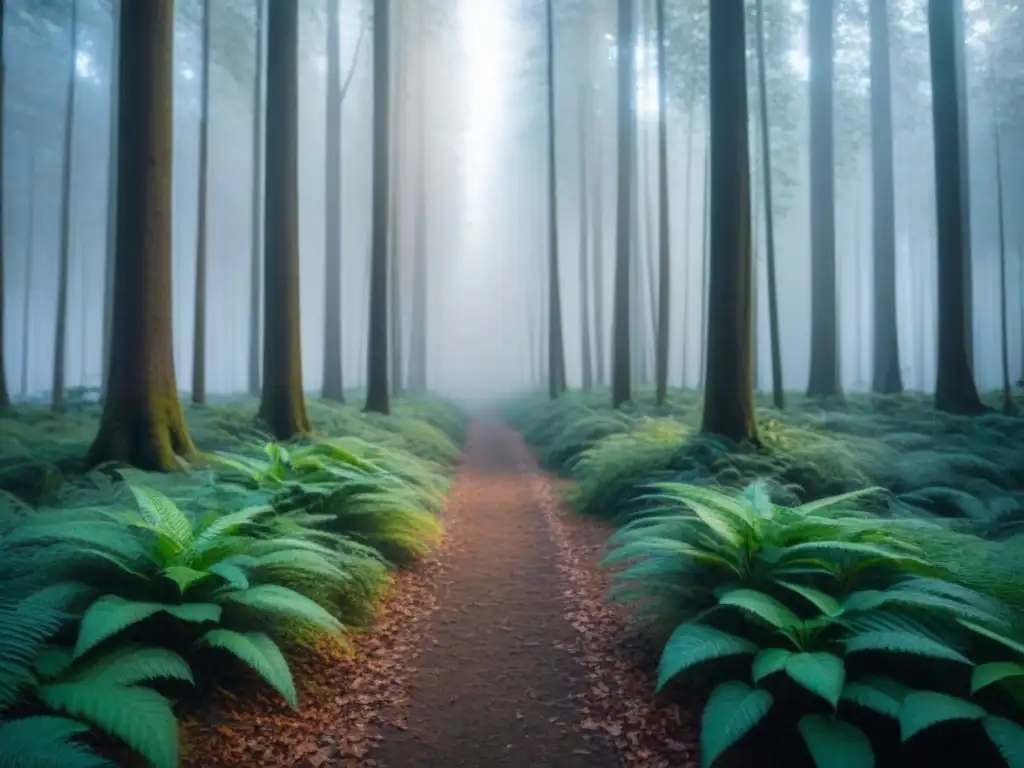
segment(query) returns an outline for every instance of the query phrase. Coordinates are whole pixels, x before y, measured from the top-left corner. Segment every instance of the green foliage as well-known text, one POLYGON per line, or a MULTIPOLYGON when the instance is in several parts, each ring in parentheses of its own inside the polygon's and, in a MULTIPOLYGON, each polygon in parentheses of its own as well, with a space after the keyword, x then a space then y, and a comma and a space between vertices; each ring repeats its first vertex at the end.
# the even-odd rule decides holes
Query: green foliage
POLYGON ((4 424, 5 443, 0 449, 0 474, 17 492, 0 491, 0 714, 11 723, 0 726, 0 764, 16 766, 109 766, 78 739, 94 730, 125 744, 158 768, 177 765, 178 736, 173 703, 205 692, 213 682, 231 684, 236 669, 250 669, 294 708, 299 703, 285 650, 322 632, 336 633, 365 624, 387 579, 389 561, 408 561, 425 552, 442 533, 437 516, 448 484, 443 472, 457 453, 465 422, 443 403, 405 404, 407 416, 359 422, 350 409, 323 406, 320 422, 344 436, 296 446, 265 444, 246 408, 219 405, 189 414, 200 418, 197 441, 231 457, 166 476, 108 468, 82 475, 71 457, 95 422, 92 404, 74 405, 62 424, 31 408, 4 424), (60 480, 41 490, 25 467, 50 466, 60 480), (421 406, 428 417, 422 421, 413 416, 421 406))
POLYGON ((752 486, 738 496, 698 486, 662 482, 655 489, 650 508, 611 537, 613 548, 604 564, 627 566, 615 574, 615 595, 638 602, 663 625, 667 619, 675 625, 664 646, 659 667, 658 688, 698 667, 741 659, 748 664, 723 666, 727 679, 716 686, 706 705, 702 727, 704 765, 711 765, 778 706, 784 707, 783 716, 797 728, 817 766, 873 766, 872 738, 880 738, 863 716, 865 710, 897 721, 903 743, 951 721, 975 720, 1009 744, 1024 738, 1024 728, 1013 722, 1014 708, 998 697, 985 698, 984 690, 1002 686, 1024 674, 1024 647, 1006 633, 1012 632, 1010 613, 990 598, 940 577, 941 570, 927 560, 914 542, 929 535, 931 524, 910 520, 880 520, 850 507, 871 491, 856 492, 795 507, 774 505, 760 487, 752 486))

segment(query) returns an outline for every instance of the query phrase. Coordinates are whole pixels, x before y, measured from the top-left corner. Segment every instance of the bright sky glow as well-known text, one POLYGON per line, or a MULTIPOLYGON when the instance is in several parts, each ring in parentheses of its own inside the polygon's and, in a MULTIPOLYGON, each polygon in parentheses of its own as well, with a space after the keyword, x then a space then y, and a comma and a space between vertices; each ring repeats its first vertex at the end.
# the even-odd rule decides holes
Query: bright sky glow
POLYGON ((810 67, 810 62, 806 52, 798 49, 791 49, 786 53, 787 62, 790 67, 800 78, 805 80, 809 77, 810 67))

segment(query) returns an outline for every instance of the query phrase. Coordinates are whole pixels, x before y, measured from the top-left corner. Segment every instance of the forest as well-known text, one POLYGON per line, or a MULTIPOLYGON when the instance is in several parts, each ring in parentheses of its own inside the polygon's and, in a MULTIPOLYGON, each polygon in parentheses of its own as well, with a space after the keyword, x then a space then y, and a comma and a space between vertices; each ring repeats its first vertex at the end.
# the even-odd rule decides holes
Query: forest
POLYGON ((0 0, 0 768, 428 767, 441 766, 886 768, 916 764, 1024 768, 1024 221, 1024 3, 1005 0, 0 0))

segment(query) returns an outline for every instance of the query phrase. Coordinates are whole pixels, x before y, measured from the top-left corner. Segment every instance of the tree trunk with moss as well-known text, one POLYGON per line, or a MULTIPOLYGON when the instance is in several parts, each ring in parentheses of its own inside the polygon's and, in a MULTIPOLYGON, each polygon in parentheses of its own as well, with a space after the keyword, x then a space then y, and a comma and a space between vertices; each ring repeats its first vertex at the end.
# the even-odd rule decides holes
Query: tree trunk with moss
POLYGON ((633 113, 635 101, 635 61, 632 0, 618 0, 618 36, 619 40, 617 66, 617 140, 618 148, 617 171, 616 250, 614 277, 613 318, 611 375, 613 407, 618 408, 631 400, 630 300, 632 165, 632 154, 634 123, 633 113))
POLYGON ((206 312, 207 258, 207 207, 208 173, 210 57, 211 15, 211 0, 203 0, 201 103, 198 170, 197 211, 197 244, 195 270, 194 320, 193 333, 192 386, 191 398, 193 403, 200 404, 206 400, 206 312))
POLYGON ((91 465, 117 460, 146 470, 169 471, 178 467, 177 455, 189 459, 195 454, 178 398, 173 359, 171 265, 172 116, 174 16, 172 0, 150 0, 144 3, 124 2, 120 19, 119 106, 118 205, 111 348, 106 394, 99 430, 87 457, 91 465))
POLYGON ((299 221, 298 186, 298 0, 272 0, 268 5, 266 149, 265 154, 266 181, 264 223, 264 342, 262 387, 259 417, 278 440, 286 440, 310 431, 303 390, 300 317, 299 221))
POLYGON ((709 294, 705 402, 701 430, 738 442, 757 440, 753 388, 753 329, 752 258, 750 228, 750 183, 744 16, 744 0, 715 0, 710 9, 710 75, 711 205, 709 294))
POLYGON ((390 81, 390 0, 374 0, 373 25, 373 128, 371 246, 367 354, 367 393, 365 411, 390 414, 390 390, 388 378, 388 244, 390 81))
POLYGON ((809 5, 808 28, 810 70, 809 123, 810 149, 811 304, 811 347, 810 370, 807 397, 833 397, 841 395, 837 291, 836 286, 834 136, 833 90, 835 0, 816 0, 809 5))
POLYGON ((72 0, 70 11, 71 15, 70 34, 67 67, 67 82, 64 123, 60 220, 60 246, 58 264, 58 293, 57 297, 51 393, 51 406, 54 411, 62 411, 65 404, 66 378, 67 315, 69 281, 72 178, 74 119, 76 96, 78 9, 77 0, 72 0))
POLYGON ((976 389, 968 340, 970 325, 964 285, 969 278, 967 264, 969 257, 963 227, 967 213, 964 209, 961 127, 958 73, 955 10, 950 0, 928 0, 929 43, 931 62, 937 228, 938 276, 938 349, 935 403, 938 409, 952 413, 973 414, 984 410, 976 389))

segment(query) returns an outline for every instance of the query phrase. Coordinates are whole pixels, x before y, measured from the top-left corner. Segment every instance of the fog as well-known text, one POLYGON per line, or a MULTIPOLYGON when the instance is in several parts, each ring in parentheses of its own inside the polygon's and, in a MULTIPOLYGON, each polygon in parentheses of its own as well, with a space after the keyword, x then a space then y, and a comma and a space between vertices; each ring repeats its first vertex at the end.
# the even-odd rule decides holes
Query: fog
MULTIPOLYGON (((392 0, 392 47, 397 197, 394 203, 405 337, 410 333, 415 156, 422 146, 426 165, 429 389, 466 398, 494 397, 538 385, 537 365, 547 317, 548 174, 545 3, 539 0, 392 0)), ((112 32, 111 0, 78 0, 78 41, 70 44, 70 0, 6 0, 4 27, 4 345, 8 382, 15 399, 44 397, 52 382, 61 230, 61 178, 68 56, 75 49, 76 96, 72 139, 67 386, 97 387, 101 384, 110 155, 112 32)), ((326 6, 324 0, 300 0, 300 223, 303 372, 305 390, 318 393, 323 379, 325 230, 328 218, 341 218, 343 363, 346 388, 362 387, 366 376, 372 144, 372 8, 365 0, 343 0, 340 26, 342 79, 354 68, 343 105, 341 210, 325 211, 326 6)), ((1010 370, 1015 378, 1024 365, 1024 51, 1024 11, 1006 0, 965 0, 965 21, 975 376, 980 390, 996 389, 1002 382, 998 205, 992 116, 1000 114, 1009 295, 1010 370)), ((207 388, 212 393, 245 392, 249 340, 256 4, 251 0, 213 0, 209 138, 207 388)), ((591 244, 600 230, 605 344, 610 339, 615 218, 615 2, 556 2, 554 48, 558 256, 568 385, 581 383, 581 127, 586 131, 587 196, 601 195, 600 226, 587 225, 591 244)), ((903 378, 908 389, 933 391, 936 373, 936 247, 930 75, 924 0, 890 2, 896 201, 898 322, 903 378)), ((670 383, 699 386, 704 336, 703 258, 707 135, 707 2, 670 0, 668 111, 671 278, 670 383)), ((805 389, 809 373, 811 319, 808 154, 806 0, 768 0, 768 89, 784 386, 805 389)), ((871 378, 872 243, 867 0, 841 0, 837 19, 835 71, 836 236, 842 382, 847 391, 868 390, 871 378)), ((173 246, 174 348, 178 386, 187 392, 191 381, 201 89, 201 2, 177 0, 175 34, 173 246)), ((657 247, 657 49, 653 41, 653 3, 638 2, 637 152, 639 185, 634 214, 634 259, 644 264, 657 247)), ((764 233, 755 67, 752 41, 748 58, 757 300, 757 385, 771 387, 764 233)), ((653 346, 651 272, 639 267, 639 347, 653 346)))

